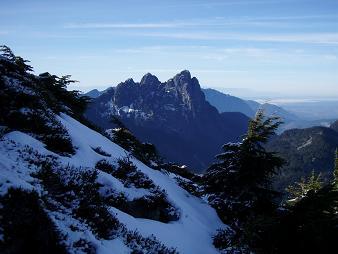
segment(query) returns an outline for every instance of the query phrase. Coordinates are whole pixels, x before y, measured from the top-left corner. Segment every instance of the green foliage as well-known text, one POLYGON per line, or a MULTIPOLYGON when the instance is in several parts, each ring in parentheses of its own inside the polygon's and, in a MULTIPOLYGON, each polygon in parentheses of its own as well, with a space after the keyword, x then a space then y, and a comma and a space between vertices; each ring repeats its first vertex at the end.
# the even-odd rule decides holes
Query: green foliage
POLYGON ((295 184, 295 185, 290 186, 286 189, 289 194, 289 198, 292 199, 287 202, 290 204, 296 202, 300 199, 304 198, 309 191, 316 192, 322 188, 323 184, 323 182, 321 178, 321 174, 315 174, 314 170, 313 170, 310 176, 306 178, 302 178, 300 182, 296 183, 295 184))
POLYGON ((0 241, 0 252, 4 254, 36 253, 41 254, 45 253, 58 254, 67 253, 66 249, 61 243, 61 238, 59 233, 51 219, 48 216, 44 210, 38 195, 36 192, 29 192, 19 189, 9 189, 6 195, 0 198, 0 202, 1 206, 0 211, 0 227, 3 237, 0 241))

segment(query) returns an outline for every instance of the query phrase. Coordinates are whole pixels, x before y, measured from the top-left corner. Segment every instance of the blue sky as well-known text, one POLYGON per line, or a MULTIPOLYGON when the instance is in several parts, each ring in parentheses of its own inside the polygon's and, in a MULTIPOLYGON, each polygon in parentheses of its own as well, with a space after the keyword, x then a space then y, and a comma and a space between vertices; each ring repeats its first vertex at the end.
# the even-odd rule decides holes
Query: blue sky
POLYGON ((12 0, 1 2, 0 29, 0 43, 10 46, 16 54, 30 60, 37 73, 48 71, 60 75, 71 74, 73 78, 80 82, 69 88, 87 91, 93 88, 103 89, 111 85, 115 85, 130 77, 137 81, 147 72, 151 72, 164 81, 186 68, 198 78, 203 87, 212 87, 232 91, 259 92, 273 96, 316 97, 333 97, 338 95, 338 0, 261 0, 155 1, 151 0, 97 1, 63 1, 34 0, 26 1, 12 0))

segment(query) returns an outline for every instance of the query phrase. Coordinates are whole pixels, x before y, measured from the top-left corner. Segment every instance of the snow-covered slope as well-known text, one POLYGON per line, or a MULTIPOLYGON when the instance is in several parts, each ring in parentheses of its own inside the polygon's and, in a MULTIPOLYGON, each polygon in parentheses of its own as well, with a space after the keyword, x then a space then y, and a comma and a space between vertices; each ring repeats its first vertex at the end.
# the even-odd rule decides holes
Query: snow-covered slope
POLYGON ((177 185, 173 174, 167 174, 150 168, 134 158, 129 159, 153 184, 166 193, 166 199, 170 203, 177 218, 165 223, 155 220, 135 217, 111 205, 107 205, 109 212, 119 221, 121 225, 113 237, 99 237, 87 222, 78 218, 69 208, 47 191, 46 186, 37 175, 41 167, 40 161, 53 161, 52 165, 56 165, 55 172, 60 175, 66 183, 78 171, 86 171, 91 172, 95 169, 98 173, 96 180, 100 185, 100 195, 105 196, 112 193, 123 194, 128 201, 152 194, 152 188, 136 188, 134 184, 127 185, 112 175, 95 168, 98 162, 103 160, 116 166, 118 158, 124 157, 129 153, 105 137, 83 125, 66 114, 61 113, 56 118, 67 131, 76 150, 75 154, 68 157, 57 154, 47 150, 45 145, 31 136, 19 131, 13 131, 6 134, 0 139, 0 194, 4 196, 10 187, 21 188, 27 190, 36 190, 41 198, 45 197, 58 207, 53 210, 46 205, 45 210, 60 231, 65 237, 63 241, 66 245, 67 250, 71 253, 78 253, 85 252, 83 248, 76 247, 80 239, 84 240, 94 248, 97 253, 130 253, 134 250, 144 250, 140 253, 170 253, 157 251, 154 246, 147 249, 133 238, 141 237, 153 239, 152 235, 168 248, 173 248, 180 253, 190 253, 194 254, 217 253, 212 243, 212 238, 217 229, 226 227, 218 217, 214 209, 201 199, 193 196, 177 185), (136 230, 139 233, 133 234, 136 230), (96 151, 105 151, 100 153, 96 151))
MULTIPOLYGON (((199 178, 176 165, 176 169, 167 164, 155 163, 151 145, 139 145, 137 153, 132 149, 128 152, 113 142, 110 136, 106 137, 95 131, 95 127, 82 116, 89 100, 76 91, 67 91, 66 86, 73 82, 68 76, 60 77, 47 73, 34 75, 24 59, 15 56, 11 50, 5 46, 0 46, 0 253, 38 253, 61 254, 69 253, 104 254, 130 253, 135 254, 218 253, 213 244, 213 237, 218 229, 225 228, 214 210, 202 198, 196 197, 201 195, 200 187, 190 180, 199 178), (152 164, 154 168, 147 167, 152 164)), ((122 135, 116 143, 131 142, 131 132, 126 136, 122 135)))

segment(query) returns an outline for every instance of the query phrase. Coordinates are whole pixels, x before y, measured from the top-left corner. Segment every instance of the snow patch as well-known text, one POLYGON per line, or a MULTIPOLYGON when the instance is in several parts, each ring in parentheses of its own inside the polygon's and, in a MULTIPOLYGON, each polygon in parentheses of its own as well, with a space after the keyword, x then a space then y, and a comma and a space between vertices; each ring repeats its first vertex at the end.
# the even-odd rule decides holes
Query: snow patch
POLYGON ((306 142, 301 145, 302 146, 297 147, 297 150, 300 150, 306 147, 311 145, 312 143, 312 139, 313 141, 312 137, 312 135, 306 142))

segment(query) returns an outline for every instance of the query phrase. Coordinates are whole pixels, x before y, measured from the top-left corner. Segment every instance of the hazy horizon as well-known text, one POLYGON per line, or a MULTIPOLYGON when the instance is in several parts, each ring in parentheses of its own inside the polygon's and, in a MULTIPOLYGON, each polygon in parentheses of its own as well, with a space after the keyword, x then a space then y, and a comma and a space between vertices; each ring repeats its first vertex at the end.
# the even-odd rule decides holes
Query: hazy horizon
POLYGON ((15 53, 31 61, 36 73, 48 71, 60 75, 71 74, 73 79, 78 80, 70 89, 77 89, 85 92, 95 88, 102 90, 130 78, 139 81, 144 74, 149 72, 155 75, 163 82, 182 70, 187 69, 198 78, 202 87, 208 87, 227 92, 230 88, 239 91, 255 91, 254 97, 331 98, 338 93, 338 2, 333 0, 318 1, 310 0, 281 0, 195 1, 126 1, 122 2, 114 1, 25 1, 12 0, 2 3, 0 30, 1 44, 5 44, 12 48, 15 53))

